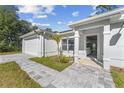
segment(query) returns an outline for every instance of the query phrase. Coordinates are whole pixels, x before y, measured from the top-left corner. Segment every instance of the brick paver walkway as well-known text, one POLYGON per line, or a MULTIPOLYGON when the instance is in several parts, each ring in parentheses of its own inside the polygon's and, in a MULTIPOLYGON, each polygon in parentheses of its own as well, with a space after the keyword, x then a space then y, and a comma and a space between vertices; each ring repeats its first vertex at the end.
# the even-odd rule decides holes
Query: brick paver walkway
POLYGON ((79 88, 83 87, 82 88, 88 87, 86 88, 99 88, 103 87, 108 88, 115 87, 114 83, 113 82, 112 78, 109 72, 106 71, 101 68, 95 67, 92 66, 79 63, 75 63, 73 64, 69 67, 64 70, 65 71, 59 72, 43 65, 32 61, 27 58, 33 57, 32 56, 21 54, 15 54, 13 55, 6 55, 0 56, 0 63, 3 63, 9 61, 16 61, 23 70, 27 72, 27 74, 37 82, 43 87, 49 87, 47 88, 54 87, 59 88, 63 87, 65 88, 67 87, 79 88))
POLYGON ((56 79, 51 83, 54 87, 65 88, 63 87, 72 88, 82 88, 80 87, 87 88, 111 88, 116 86, 114 84, 110 73, 102 69, 87 65, 86 65, 79 63, 74 63, 74 64, 62 72, 56 76, 56 79))
POLYGON ((60 73, 57 71, 52 69, 38 63, 34 62, 28 59, 31 57, 32 57, 32 56, 21 54, 15 54, 13 55, 4 55, 0 56, 1 57, 1 61, 0 63, 4 63, 10 61, 16 61, 16 63, 18 63, 21 68, 22 69, 27 72, 27 74, 37 82, 43 87, 47 87, 52 80, 53 80, 56 75, 56 74, 60 73))

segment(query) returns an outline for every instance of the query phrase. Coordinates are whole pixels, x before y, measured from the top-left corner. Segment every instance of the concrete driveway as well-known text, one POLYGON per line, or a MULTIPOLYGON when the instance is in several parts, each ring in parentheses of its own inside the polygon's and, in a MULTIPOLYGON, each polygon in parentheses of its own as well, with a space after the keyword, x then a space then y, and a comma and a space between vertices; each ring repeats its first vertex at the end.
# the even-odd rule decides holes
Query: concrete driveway
POLYGON ((10 61, 16 61, 23 70, 27 72, 27 74, 37 82, 43 87, 52 88, 56 87, 57 88, 108 88, 115 87, 110 73, 101 68, 95 67, 88 65, 79 63, 75 63, 70 66, 63 71, 61 72, 59 72, 43 65, 32 61, 27 58, 33 57, 32 56, 21 54, 14 54, 12 55, 4 55, 0 56, 0 63, 2 63, 10 61))

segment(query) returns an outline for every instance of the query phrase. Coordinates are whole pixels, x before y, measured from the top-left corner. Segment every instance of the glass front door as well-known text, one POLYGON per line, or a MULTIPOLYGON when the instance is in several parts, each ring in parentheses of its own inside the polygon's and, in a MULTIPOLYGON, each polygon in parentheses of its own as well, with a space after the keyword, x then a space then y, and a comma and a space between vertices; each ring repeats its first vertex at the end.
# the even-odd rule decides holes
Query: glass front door
POLYGON ((97 57, 97 35, 93 35, 95 36, 87 36, 86 39, 86 52, 87 56, 92 57, 98 58, 97 57))

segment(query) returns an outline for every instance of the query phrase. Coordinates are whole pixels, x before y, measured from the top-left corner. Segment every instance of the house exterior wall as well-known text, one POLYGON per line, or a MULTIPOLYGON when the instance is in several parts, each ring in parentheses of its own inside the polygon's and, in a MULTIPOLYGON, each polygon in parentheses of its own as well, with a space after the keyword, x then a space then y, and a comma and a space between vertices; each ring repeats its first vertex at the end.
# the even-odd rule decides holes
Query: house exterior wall
POLYGON ((103 21, 87 24, 88 25, 82 25, 74 28, 77 30, 79 30, 80 35, 79 42, 80 42, 79 45, 79 49, 82 53, 81 55, 86 53, 85 50, 84 46, 85 42, 84 41, 85 35, 91 34, 94 33, 99 33, 100 35, 100 42, 99 40, 100 45, 100 49, 99 52, 100 50, 99 56, 100 54, 100 60, 104 59, 103 60, 103 65, 105 69, 109 70, 110 68, 110 66, 124 67, 124 42, 123 44, 124 40, 124 28, 121 29, 122 22, 111 23, 110 25, 110 20, 105 20, 103 21), (87 28, 92 27, 98 26, 97 25, 101 27, 99 28, 87 30, 87 28))
POLYGON ((57 53, 57 45, 56 41, 52 40, 48 37, 45 37, 45 56, 50 56, 57 55, 58 51, 57 53))
POLYGON ((100 26, 104 26, 104 24, 109 23, 109 20, 107 19, 102 21, 91 22, 91 23, 78 26, 77 26, 73 29, 80 31, 78 30, 83 30, 81 29, 85 30, 90 27, 100 26))
MULTIPOLYGON (((86 56, 85 41, 85 36, 94 34, 96 34, 94 33, 99 34, 99 47, 100 47, 98 51, 99 51, 99 59, 102 63, 103 60, 103 67, 108 70, 110 69, 110 66, 122 67, 123 69, 124 65, 124 25, 122 29, 121 30, 121 26, 123 22, 110 23, 110 20, 105 20, 103 21, 92 23, 90 23, 86 25, 82 25, 74 28, 75 29, 79 32, 79 53, 78 51, 79 58, 84 57, 86 56), (88 29, 86 28, 93 27, 97 26, 97 25, 99 25, 99 27, 90 29, 88 29)), ((64 51, 63 53, 66 55, 70 56, 74 56, 73 51, 64 51)), ((68 38, 73 36, 69 34, 65 36, 68 38)))
POLYGON ((44 52, 43 52, 45 48, 45 51, 45 56, 50 56, 57 55, 57 45, 55 41, 50 39, 46 36, 45 39, 45 47, 44 49, 43 46, 44 48, 43 43, 43 35, 41 34, 39 35, 35 35, 29 36, 25 38, 23 38, 22 43, 22 53, 32 55, 33 56, 42 57, 44 52))
POLYGON ((104 53, 105 51, 104 56, 104 68, 109 70, 110 68, 110 66, 122 67, 123 69, 124 65, 124 28, 121 29, 122 22, 121 24, 121 22, 117 23, 114 23, 110 25, 110 31, 109 33, 105 33, 104 36, 104 53))
POLYGON ((37 35, 33 35, 28 37, 27 37, 23 39, 22 47, 22 51, 23 53, 35 56, 41 56, 40 53, 41 53, 40 48, 41 50, 41 46, 39 46, 41 41, 40 37, 37 35))

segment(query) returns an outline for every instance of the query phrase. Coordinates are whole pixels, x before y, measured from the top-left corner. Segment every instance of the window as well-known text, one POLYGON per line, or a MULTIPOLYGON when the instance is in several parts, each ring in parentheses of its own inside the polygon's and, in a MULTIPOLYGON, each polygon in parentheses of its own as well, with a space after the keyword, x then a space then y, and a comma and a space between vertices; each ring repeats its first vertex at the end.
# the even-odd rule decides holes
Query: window
POLYGON ((67 39, 63 39, 62 42, 62 50, 67 50, 67 39))
POLYGON ((70 50, 74 50, 74 39, 72 38, 71 37, 68 41, 68 49, 70 50))
POLYGON ((66 50, 67 52, 67 50, 71 51, 69 50, 73 51, 74 49, 74 38, 71 38, 67 39, 63 39, 62 42, 62 50, 66 50))

